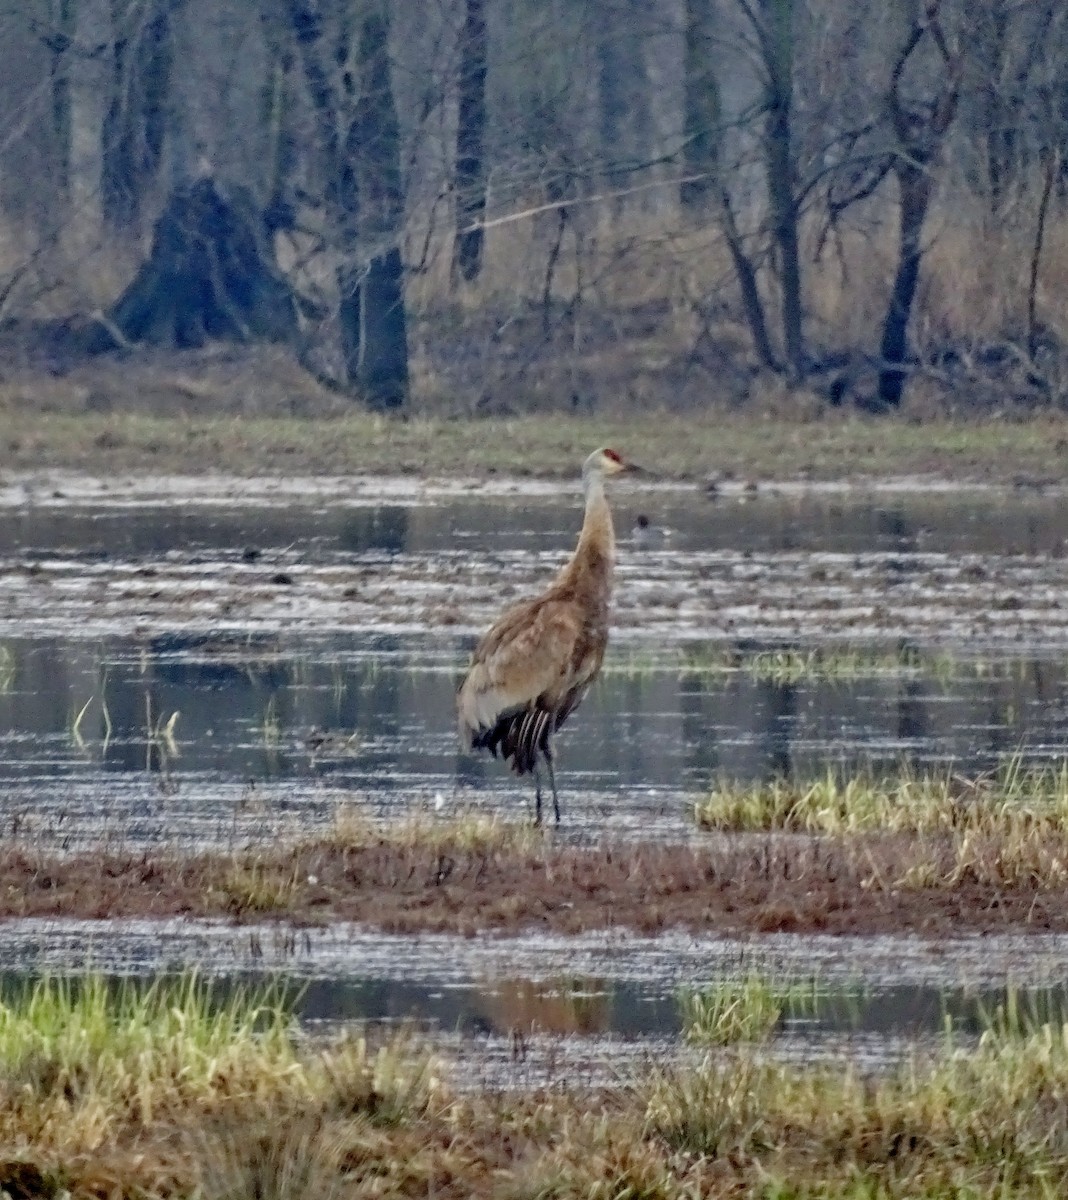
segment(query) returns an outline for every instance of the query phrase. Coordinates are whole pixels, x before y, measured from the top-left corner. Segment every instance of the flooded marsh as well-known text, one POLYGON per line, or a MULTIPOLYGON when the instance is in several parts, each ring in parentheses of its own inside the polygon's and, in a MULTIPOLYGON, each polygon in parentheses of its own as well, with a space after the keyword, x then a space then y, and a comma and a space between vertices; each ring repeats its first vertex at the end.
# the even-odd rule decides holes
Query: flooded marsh
POLYGON ((871 1061, 888 1061, 936 1029, 943 999, 975 1030, 968 956, 947 946, 962 932, 1009 938, 982 981, 988 999, 1021 977, 1056 987, 1068 976, 1068 951, 1037 931, 1066 931, 1060 828, 960 830, 951 818, 919 839, 874 816, 854 840, 840 840, 855 804, 845 800, 839 825, 694 817, 724 786, 796 795, 814 780, 917 779, 988 780, 1012 763, 1035 776, 1058 770, 1068 738, 1068 512, 1061 496, 1033 491, 885 491, 620 489, 615 502, 619 541, 616 622, 604 675, 559 740, 563 828, 529 842, 530 790, 491 761, 458 754, 453 715, 454 687, 476 636, 503 604, 545 584, 575 539, 576 499, 554 485, 471 487, 380 481, 271 488, 213 481, 139 489, 6 484, 0 543, 0 945, 33 931, 27 970, 81 971, 122 930, 157 929, 174 957, 119 960, 118 973, 153 974, 182 960, 217 973, 315 970, 309 1025, 413 1017, 448 1049, 467 1077, 545 1083, 571 1070, 592 1081, 655 1046, 682 1047, 678 989, 718 979, 728 960, 711 958, 703 975, 672 929, 736 956, 796 938, 795 976, 864 968, 864 947, 921 935, 945 960, 937 984, 883 981, 865 1001, 884 1015, 784 1030, 786 1051, 816 1058, 844 1044, 871 1061), (479 944, 490 930, 505 946, 460 984, 423 940, 433 933, 479 944), (556 974, 525 973, 510 938, 522 927, 544 931, 556 974), (231 951, 180 949, 201 918, 212 918, 231 951), (619 960, 633 956, 640 972, 673 956, 654 984, 619 981, 619 960), (492 841, 503 828, 505 845, 456 846, 447 831, 464 825, 492 841), (117 920, 99 940, 63 933, 84 918, 117 920), (596 963, 586 942, 616 927, 596 963), (346 997, 333 1008, 322 999, 332 980, 346 997), (835 933, 818 953, 808 932, 835 933))

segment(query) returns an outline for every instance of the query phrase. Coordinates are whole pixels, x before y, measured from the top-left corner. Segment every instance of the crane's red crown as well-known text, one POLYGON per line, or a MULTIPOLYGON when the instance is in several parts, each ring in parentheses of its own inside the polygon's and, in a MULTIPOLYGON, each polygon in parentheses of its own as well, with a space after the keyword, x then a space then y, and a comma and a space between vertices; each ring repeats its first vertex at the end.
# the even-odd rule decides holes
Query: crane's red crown
POLYGON ((617 463, 622 464, 623 460, 621 455, 613 449, 609 448, 605 448, 603 451, 604 456, 617 463))

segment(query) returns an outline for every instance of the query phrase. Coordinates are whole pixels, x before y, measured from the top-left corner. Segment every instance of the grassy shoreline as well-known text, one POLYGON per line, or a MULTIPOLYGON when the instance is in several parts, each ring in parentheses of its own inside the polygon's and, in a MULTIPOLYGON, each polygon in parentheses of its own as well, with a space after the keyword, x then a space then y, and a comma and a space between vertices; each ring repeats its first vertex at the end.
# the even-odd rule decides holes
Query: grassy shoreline
POLYGON ((1068 1038, 1063 1013, 1032 1011, 1012 997, 990 1015, 977 1046, 947 1043, 881 1075, 865 1074, 849 1061, 823 1066, 783 1062, 767 1056, 768 1026, 756 1024, 741 1042, 688 1061, 649 1063, 607 1090, 562 1086, 535 1092, 483 1089, 460 1095, 443 1080, 442 1063, 403 1033, 374 1046, 359 1031, 316 1041, 301 1037, 279 996, 255 989, 219 1003, 196 976, 116 989, 94 976, 74 983, 46 979, 0 1001, 0 1189, 23 1200, 190 1197, 208 1200, 428 1196, 538 1198, 642 1197, 658 1200, 714 1195, 814 1200, 915 1197, 1051 1197, 1064 1194, 1068 1173, 1063 1097, 1068 1084, 1068 1038))
POLYGON ((322 419, 218 416, 158 416, 130 413, 34 413, 21 406, 0 409, 0 470, 70 469, 99 474, 221 472, 242 477, 275 472, 292 475, 405 473, 443 477, 572 477, 582 457, 596 445, 610 443, 671 479, 701 481, 713 474, 740 480, 863 480, 918 476, 968 483, 1039 484, 1061 481, 1068 442, 1068 417, 1044 416, 1023 422, 872 419, 834 416, 808 421, 706 412, 692 417, 666 413, 596 418, 550 415, 509 419, 389 419, 360 412, 322 419))

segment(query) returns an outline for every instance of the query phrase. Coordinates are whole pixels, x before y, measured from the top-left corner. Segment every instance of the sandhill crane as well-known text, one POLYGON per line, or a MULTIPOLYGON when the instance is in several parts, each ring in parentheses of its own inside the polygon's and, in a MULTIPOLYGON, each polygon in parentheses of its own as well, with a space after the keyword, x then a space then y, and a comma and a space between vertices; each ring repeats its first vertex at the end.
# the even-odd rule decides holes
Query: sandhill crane
POLYGON ((589 455, 581 469, 586 511, 576 550, 545 593, 508 608, 478 643, 456 698, 460 739, 466 749, 485 749, 509 762, 516 775, 535 775, 535 822, 540 824, 542 799, 540 763, 545 763, 552 791, 555 821, 559 825, 560 811, 554 772, 553 736, 581 701, 601 667, 607 643, 609 605, 613 581, 615 537, 603 483, 607 477, 640 470, 611 449, 601 448, 589 455))

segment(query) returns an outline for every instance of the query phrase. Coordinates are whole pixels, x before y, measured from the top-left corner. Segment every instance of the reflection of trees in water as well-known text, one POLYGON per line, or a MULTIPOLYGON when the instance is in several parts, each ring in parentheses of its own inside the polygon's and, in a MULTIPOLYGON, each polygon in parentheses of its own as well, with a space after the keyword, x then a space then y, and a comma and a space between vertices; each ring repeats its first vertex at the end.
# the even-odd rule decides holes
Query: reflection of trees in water
POLYGON ((917 527, 915 521, 906 514, 903 508, 897 506, 890 508, 881 508, 875 510, 876 527, 879 534, 893 540, 896 549, 903 551, 915 551, 917 544, 917 527))
MULTIPOLYGON (((515 814, 524 813, 530 787, 487 758, 460 755, 454 736, 454 692, 470 640, 453 635, 431 641, 438 670, 410 665, 427 661, 407 637, 354 637, 327 644, 253 638, 240 649, 234 640, 187 637, 89 644, 76 640, 10 641, 18 687, 0 694, 0 729, 33 735, 29 749, 8 755, 7 777, 42 759, 39 747, 58 735, 60 750, 48 748, 43 770, 67 771, 71 760, 121 773, 168 770, 173 778, 205 771, 227 779, 325 776, 344 786, 442 790, 489 787, 513 800, 515 814), (166 763, 161 728, 175 711, 182 713, 173 731, 180 757, 166 763), (320 747, 307 739, 313 730, 333 735, 320 747), (84 707, 77 745, 70 726, 84 707), (102 715, 100 695, 106 698, 110 731, 102 715)), ((848 739, 854 762, 880 758, 891 766, 907 755, 920 763, 952 754, 963 771, 986 769, 995 758, 1018 750, 1062 745, 1068 725, 1068 686, 1063 658, 1010 662, 999 656, 982 671, 961 668, 948 680, 924 671, 921 651, 902 643, 897 655, 918 673, 869 675, 857 680, 806 679, 790 683, 754 679, 749 673, 665 672, 606 675, 568 725, 560 745, 564 788, 710 786, 720 774, 751 780, 776 772, 820 770, 829 753, 848 739)))
MULTIPOLYGON (((708 676, 695 673, 683 675, 680 680, 679 703, 688 772, 699 786, 710 787, 721 765, 716 726, 713 717, 713 699, 711 682, 708 676)), ((722 696, 723 684, 718 682, 715 688, 718 698, 722 696)))
MULTIPOLYGON (((918 675, 905 674, 901 679, 896 707, 896 733, 899 741, 915 748, 905 751, 906 761, 914 765, 922 755, 920 748, 930 736, 929 710, 931 701, 931 691, 929 682, 918 675)), ((902 662, 914 663, 921 661, 921 654, 916 646, 906 641, 900 641, 896 647, 898 659, 902 662)))
POLYGON ((537 983, 527 980, 500 980, 485 989, 478 998, 477 1007, 491 1029, 499 1032, 536 1030, 548 1033, 587 1036, 605 1033, 613 1028, 614 991, 602 981, 585 979, 572 981, 565 980, 553 983, 537 983))
POLYGON ((347 514, 338 532, 338 541, 341 549, 353 553, 358 553, 370 550, 380 550, 392 553, 400 553, 406 550, 409 536, 409 511, 407 507, 394 505, 352 509, 347 514))
POLYGON ((792 683, 762 682, 757 685, 757 696, 762 709, 766 715, 762 730, 761 750, 766 770, 775 775, 790 776, 793 767, 792 744, 796 729, 797 705, 797 685, 792 683))

